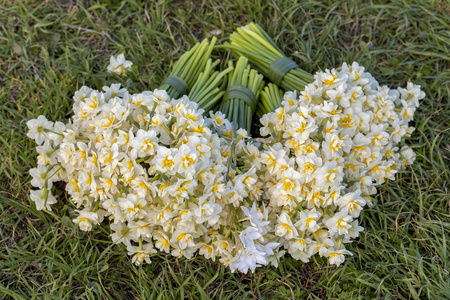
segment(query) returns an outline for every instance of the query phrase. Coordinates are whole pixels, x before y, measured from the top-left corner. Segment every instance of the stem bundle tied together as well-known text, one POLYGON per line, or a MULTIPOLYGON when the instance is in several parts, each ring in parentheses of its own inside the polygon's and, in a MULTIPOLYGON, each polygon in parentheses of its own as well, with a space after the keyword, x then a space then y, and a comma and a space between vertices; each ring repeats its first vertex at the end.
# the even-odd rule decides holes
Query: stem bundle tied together
MULTIPOLYGON (((246 129, 250 133, 252 119, 255 112, 261 91, 264 85, 263 76, 259 74, 256 70, 250 68, 248 61, 245 57, 240 57, 233 72, 229 74, 227 89, 222 102, 218 110, 225 114, 232 123, 235 131, 240 128, 246 129)), ((229 67, 233 69, 233 62, 229 61, 229 67)))
MULTIPOLYGON (((298 67, 296 63, 285 55, 277 45, 273 41, 267 33, 257 24, 251 23, 247 25, 239 28, 230 37, 230 43, 224 47, 232 50, 239 55, 247 57, 250 64, 260 71, 266 77, 286 91, 302 91, 307 84, 313 82, 314 78, 312 75, 298 67)), ((262 105, 260 110, 262 114, 271 112, 265 107, 269 105, 262 105)))
POLYGON ((182 55, 179 60, 175 63, 172 71, 168 77, 163 82, 159 89, 166 90, 169 96, 176 99, 184 95, 188 94, 199 77, 200 73, 204 71, 208 61, 209 60, 217 39, 213 37, 210 43, 208 39, 204 39, 201 43, 197 43, 193 48, 182 55))

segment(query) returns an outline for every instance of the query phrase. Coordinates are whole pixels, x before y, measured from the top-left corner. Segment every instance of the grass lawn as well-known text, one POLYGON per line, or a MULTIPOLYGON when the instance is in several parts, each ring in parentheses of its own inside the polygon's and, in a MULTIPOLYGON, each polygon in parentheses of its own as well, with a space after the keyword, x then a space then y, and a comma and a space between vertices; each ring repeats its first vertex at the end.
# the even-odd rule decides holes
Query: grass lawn
POLYGON ((75 1, 54 1, 0 0, 0 299, 209 299, 315 299, 330 298, 361 299, 450 299, 450 209, 450 129, 450 4, 444 1, 401 0, 386 1, 304 1, 288 0, 252 1, 248 0, 158 1, 75 1), (110 242, 108 226, 97 227, 90 233, 81 232, 71 221, 74 208, 64 201, 65 194, 59 193, 60 201, 50 213, 37 211, 29 196, 30 188, 28 170, 36 164, 35 142, 26 137, 26 121, 42 114, 50 120, 66 121, 71 115, 72 96, 83 84, 99 90, 105 84, 120 82, 134 92, 158 87, 176 59, 196 42, 209 34, 216 33, 220 44, 238 27, 251 21, 258 23, 271 35, 281 48, 306 70, 311 71, 339 66, 344 62, 358 61, 382 83, 394 87, 405 86, 408 79, 421 86, 427 95, 418 110, 413 124, 417 129, 407 142, 417 153, 416 163, 379 188, 374 207, 364 209, 360 219, 365 230, 356 242, 347 248, 355 254, 339 267, 331 267, 323 260, 316 258, 307 265, 286 256, 278 268, 264 267, 251 274, 232 273, 226 268, 198 256, 190 260, 161 255, 152 256, 153 264, 140 267, 133 266, 124 246, 115 246, 110 242), (106 72, 109 57, 123 52, 138 68, 139 76, 130 81, 106 72))

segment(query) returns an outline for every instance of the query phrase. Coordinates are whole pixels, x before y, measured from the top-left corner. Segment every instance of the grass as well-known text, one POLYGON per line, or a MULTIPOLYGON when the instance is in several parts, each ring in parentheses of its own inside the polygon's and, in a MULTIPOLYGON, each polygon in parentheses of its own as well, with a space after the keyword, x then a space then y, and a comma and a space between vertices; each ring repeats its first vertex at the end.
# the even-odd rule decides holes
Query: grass
POLYGON ((450 225, 449 210, 450 116, 450 8, 445 1, 393 0, 387 4, 383 1, 294 1, 207 0, 190 2, 176 1, 100 1, 0 1, 0 197, 0 299, 209 299, 317 299, 330 298, 363 299, 450 299, 449 259, 450 225), (373 208, 365 209, 360 218, 366 230, 349 248, 355 255, 338 268, 331 267, 319 258, 305 265, 286 256, 278 268, 264 267, 254 274, 239 274, 199 257, 188 260, 159 255, 152 258, 153 264, 142 267, 133 266, 123 247, 111 246, 106 225, 87 234, 79 231, 71 222, 73 208, 61 200, 51 213, 38 212, 28 196, 30 188, 28 170, 35 165, 35 145, 26 136, 26 121, 42 114, 53 120, 66 120, 71 114, 71 98, 76 90, 84 84, 99 89, 107 83, 120 82, 135 91, 157 87, 176 59, 198 40, 214 31, 222 43, 235 28, 251 21, 261 24, 282 48, 308 71, 337 66, 344 62, 358 61, 384 84, 405 86, 408 79, 422 86, 427 95, 416 114, 415 125, 417 129, 408 142, 418 154, 416 162, 380 188, 373 208), (129 81, 106 73, 108 57, 122 52, 138 67, 139 75, 129 81))

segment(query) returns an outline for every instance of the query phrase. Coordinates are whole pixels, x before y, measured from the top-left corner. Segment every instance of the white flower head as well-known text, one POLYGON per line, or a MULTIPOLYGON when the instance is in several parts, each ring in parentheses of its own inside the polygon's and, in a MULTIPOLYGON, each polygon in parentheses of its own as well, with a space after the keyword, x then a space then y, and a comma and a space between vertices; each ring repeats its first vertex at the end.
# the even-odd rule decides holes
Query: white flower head
POLYGON ((46 117, 42 115, 40 115, 37 119, 33 119, 28 121, 27 124, 29 130, 27 134, 27 136, 35 140, 38 145, 41 145, 44 141, 46 139, 49 137, 48 132, 48 130, 51 130, 53 126, 53 122, 49 121, 48 121, 46 117))
POLYGON ((83 210, 84 211, 76 211, 79 213, 78 217, 73 220, 74 223, 79 225, 80 229, 84 231, 89 231, 92 229, 92 225, 98 225, 99 223, 99 217, 97 213, 83 210))
POLYGON ((292 239, 298 236, 298 234, 297 230, 292 223, 291 219, 287 213, 283 212, 279 217, 278 219, 278 223, 275 228, 275 235, 282 237, 286 239, 292 239))
POLYGON ((51 194, 50 190, 46 189, 42 189, 38 190, 31 190, 30 193, 30 197, 32 201, 34 201, 38 210, 46 209, 50 211, 52 210, 50 206, 50 204, 55 204, 57 201, 55 197, 51 194))
POLYGON ((260 228, 258 227, 263 227, 269 224, 271 222, 269 221, 263 221, 264 217, 263 213, 257 211, 256 202, 253 202, 252 207, 249 211, 245 206, 241 206, 241 208, 244 213, 249 219, 251 225, 260 228))
POLYGON ((111 56, 109 65, 107 67, 107 71, 115 73, 119 75, 124 75, 126 71, 126 70, 130 70, 133 64, 131 61, 127 61, 125 58, 124 54, 119 54, 117 57, 111 56))
POLYGON ((312 208, 312 209, 308 211, 309 210, 301 211, 300 214, 300 218, 298 222, 294 225, 301 231, 303 231, 307 230, 311 232, 315 232, 320 228, 319 223, 319 219, 321 218, 322 214, 321 212, 316 210, 316 208, 312 208))

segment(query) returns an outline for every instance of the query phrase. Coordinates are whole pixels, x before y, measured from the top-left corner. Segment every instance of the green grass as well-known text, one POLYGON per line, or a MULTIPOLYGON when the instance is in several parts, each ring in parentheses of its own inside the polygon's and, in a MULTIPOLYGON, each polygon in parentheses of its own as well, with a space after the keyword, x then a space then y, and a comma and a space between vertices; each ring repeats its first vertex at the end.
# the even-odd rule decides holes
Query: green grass
MULTIPOLYGON (((358 299, 450 299, 449 259, 450 227, 449 208, 450 116, 450 6, 444 1, 394 0, 389 3, 360 1, 350 4, 346 1, 294 1, 206 0, 188 4, 182 1, 157 1, 154 5, 143 1, 80 1, 75 5, 70 1, 12 1, 0 0, 0 299, 178 299, 182 298, 253 299, 333 298, 358 299), (392 86, 405 85, 408 79, 422 86, 427 95, 416 114, 415 123, 417 129, 408 142, 418 154, 415 164, 398 174, 395 181, 384 184, 374 200, 375 206, 362 212, 361 219, 365 232, 349 248, 355 255, 338 268, 330 267, 320 259, 304 264, 287 257, 282 260, 279 268, 265 267, 252 274, 231 273, 228 269, 199 257, 188 260, 162 255, 153 256, 153 264, 137 267, 132 265, 123 246, 110 246, 108 226, 98 227, 91 233, 80 232, 71 222, 73 208, 62 201, 49 213, 37 211, 28 196, 30 188, 28 170, 35 165, 35 143, 26 137, 26 121, 42 114, 53 120, 66 120, 71 114, 72 96, 79 87, 86 85, 99 89, 107 83, 121 82, 134 92, 157 87, 176 59, 193 44, 212 31, 220 29, 219 43, 224 42, 232 30, 251 21, 261 24, 281 47, 308 71, 337 66, 344 62, 358 61, 382 83, 392 86), (121 52, 138 67, 139 75, 130 81, 105 73, 109 57, 121 52)), ((217 57, 228 55, 216 52, 217 57)))

